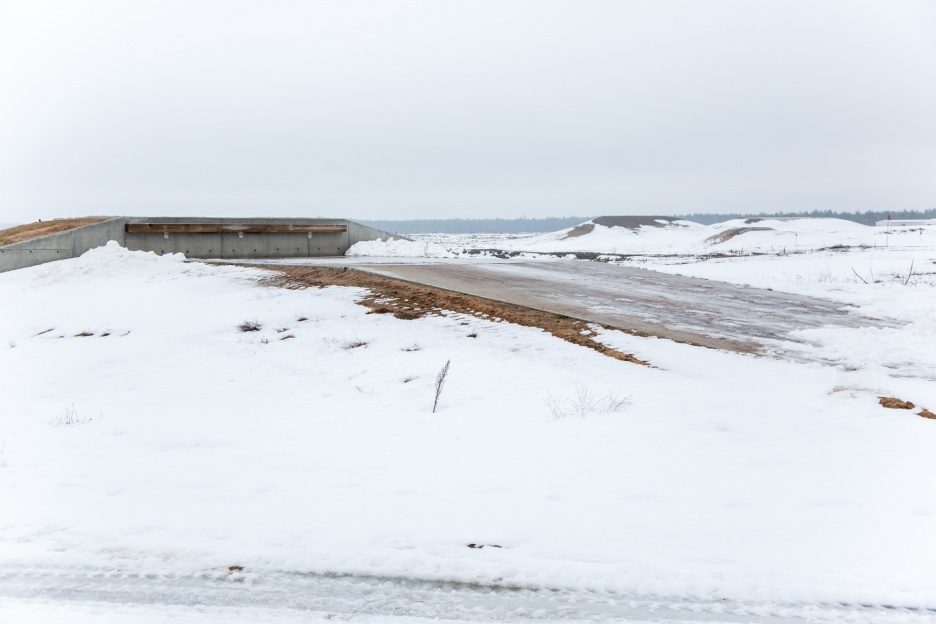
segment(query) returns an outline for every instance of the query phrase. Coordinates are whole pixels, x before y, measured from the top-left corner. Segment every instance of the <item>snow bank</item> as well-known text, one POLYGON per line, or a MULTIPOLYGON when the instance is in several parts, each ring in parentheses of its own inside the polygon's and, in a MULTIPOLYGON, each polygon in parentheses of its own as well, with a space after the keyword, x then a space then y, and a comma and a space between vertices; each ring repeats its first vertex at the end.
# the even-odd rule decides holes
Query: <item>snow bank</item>
POLYGON ((344 255, 349 256, 390 257, 413 257, 446 258, 455 257, 454 253, 439 245, 426 241, 415 241, 390 238, 386 240, 380 239, 373 241, 361 241, 350 247, 344 255))

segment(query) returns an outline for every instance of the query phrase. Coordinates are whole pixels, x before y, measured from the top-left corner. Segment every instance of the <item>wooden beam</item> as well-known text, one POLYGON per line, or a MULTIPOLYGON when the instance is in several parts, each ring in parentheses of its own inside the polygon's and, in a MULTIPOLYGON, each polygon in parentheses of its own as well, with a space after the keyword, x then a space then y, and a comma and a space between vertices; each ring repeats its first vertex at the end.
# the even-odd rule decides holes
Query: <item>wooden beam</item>
POLYGON ((126 233, 181 233, 194 234, 235 233, 339 233, 347 231, 347 224, 255 224, 215 223, 127 223, 126 228, 126 233))

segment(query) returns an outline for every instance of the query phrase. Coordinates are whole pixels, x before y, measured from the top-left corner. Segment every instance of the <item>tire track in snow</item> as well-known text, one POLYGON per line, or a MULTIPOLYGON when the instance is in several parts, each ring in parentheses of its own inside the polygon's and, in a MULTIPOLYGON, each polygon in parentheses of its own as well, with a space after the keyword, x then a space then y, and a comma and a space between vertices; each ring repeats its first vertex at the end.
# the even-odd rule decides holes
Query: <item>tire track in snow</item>
POLYGON ((163 574, 104 568, 58 568, 40 567, 0 567, 0 597, 58 602, 207 607, 240 607, 302 612, 317 612, 347 616, 368 615, 419 617, 478 622, 511 621, 690 622, 729 623, 865 622, 913 624, 936 621, 936 609, 877 605, 750 602, 620 594, 569 590, 514 588, 400 578, 316 574, 265 570, 234 573, 213 571, 184 574, 163 574))

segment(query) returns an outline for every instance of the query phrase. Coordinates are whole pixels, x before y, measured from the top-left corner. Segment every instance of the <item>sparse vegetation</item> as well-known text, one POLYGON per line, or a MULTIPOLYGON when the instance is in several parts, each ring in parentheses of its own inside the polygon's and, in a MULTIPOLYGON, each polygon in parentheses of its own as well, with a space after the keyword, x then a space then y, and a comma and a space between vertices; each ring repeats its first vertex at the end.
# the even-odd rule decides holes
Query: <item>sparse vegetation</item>
POLYGON ((629 397, 623 397, 612 391, 604 396, 594 396, 588 387, 581 385, 576 388, 575 393, 568 397, 555 397, 551 393, 547 394, 546 403, 554 418, 560 419, 572 416, 585 417, 593 413, 612 413, 620 411, 629 401, 629 397))
POLYGON ((916 406, 911 402, 902 400, 896 397, 888 397, 880 396, 879 401, 880 405, 886 408, 895 409, 912 409, 916 406))
POLYGON ((242 332, 254 332, 262 330, 262 325, 256 320, 249 320, 245 321, 236 327, 242 332))
POLYGON ((438 404, 449 370, 451 361, 448 359, 438 374, 435 381, 435 391, 432 412, 435 413, 437 409, 438 404))
POLYGON ((80 332, 75 334, 74 337, 89 337, 94 335, 94 333, 86 330, 80 332))
POLYGON ((63 414, 55 419, 50 423, 54 426, 70 426, 89 423, 93 420, 90 418, 82 418, 74 405, 66 407, 63 414))
POLYGON ((344 349, 349 350, 365 347, 369 344, 369 341, 363 340, 355 340, 345 343, 344 349))
POLYGON ((412 352, 419 351, 421 350, 421 346, 419 344, 413 343, 413 344, 403 347, 401 350, 405 352, 412 352))

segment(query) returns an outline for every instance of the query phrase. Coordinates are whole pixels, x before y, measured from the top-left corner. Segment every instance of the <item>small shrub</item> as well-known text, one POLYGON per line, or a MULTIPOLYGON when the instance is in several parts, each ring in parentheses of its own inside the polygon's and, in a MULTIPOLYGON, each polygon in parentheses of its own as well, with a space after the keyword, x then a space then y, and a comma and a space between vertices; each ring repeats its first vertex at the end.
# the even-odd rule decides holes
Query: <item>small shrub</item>
POLYGON ((78 333, 73 336, 76 337, 89 337, 95 335, 91 332, 86 330, 78 333))
POLYGON ((592 413, 612 413, 620 411, 630 400, 626 397, 622 397, 613 392, 609 392, 605 397, 595 397, 586 386, 578 386, 574 395, 564 398, 558 398, 549 393, 546 399, 546 403, 554 418, 558 419, 572 416, 585 417, 592 413))
POLYGON ((81 418, 76 408, 72 405, 67 407, 66 407, 63 415, 53 420, 51 424, 55 426, 69 426, 83 424, 91 422, 92 419, 88 418, 88 419, 81 418))
POLYGON ((366 347, 369 343, 369 341, 360 340, 357 340, 346 343, 343 349, 350 350, 362 347, 366 347))
POLYGON ((292 334, 287 334, 283 336, 281 336, 280 340, 286 340, 295 338, 296 337, 292 334))
POLYGON ((254 332, 262 330, 262 325, 258 321, 254 320, 245 321, 236 327, 242 332, 254 332))
POLYGON ((300 316, 296 318, 297 322, 304 322, 308 320, 308 317, 304 316, 300 316))
POLYGON ((472 338, 476 338, 478 337, 478 333, 477 332, 473 332, 469 334, 468 333, 467 337, 472 338))
POLYGON ((447 360, 445 364, 438 374, 435 381, 435 392, 432 413, 436 412, 438 404, 450 367, 450 360, 447 360))
POLYGON ((406 376, 402 381, 403 384, 409 383, 417 378, 414 376, 406 376))
POLYGON ((421 350, 421 346, 415 343, 414 343, 410 345, 402 348, 402 351, 407 352, 412 352, 419 351, 421 350))

